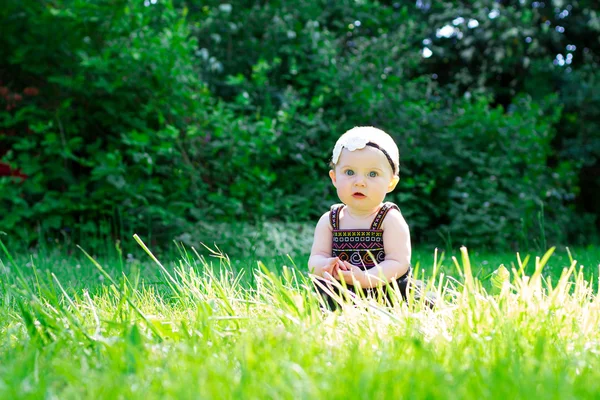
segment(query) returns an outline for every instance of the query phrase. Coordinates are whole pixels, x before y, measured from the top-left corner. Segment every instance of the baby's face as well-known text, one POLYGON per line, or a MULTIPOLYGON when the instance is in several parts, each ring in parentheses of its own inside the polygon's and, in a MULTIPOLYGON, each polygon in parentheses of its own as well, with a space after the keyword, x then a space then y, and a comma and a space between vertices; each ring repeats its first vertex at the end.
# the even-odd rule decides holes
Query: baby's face
POLYGON ((375 209, 384 199, 386 194, 394 189, 398 181, 398 177, 394 176, 390 165, 386 157, 381 150, 367 146, 363 149, 352 151, 343 148, 334 170, 330 171, 330 176, 337 191, 338 196, 343 203, 356 210, 367 211, 375 209))

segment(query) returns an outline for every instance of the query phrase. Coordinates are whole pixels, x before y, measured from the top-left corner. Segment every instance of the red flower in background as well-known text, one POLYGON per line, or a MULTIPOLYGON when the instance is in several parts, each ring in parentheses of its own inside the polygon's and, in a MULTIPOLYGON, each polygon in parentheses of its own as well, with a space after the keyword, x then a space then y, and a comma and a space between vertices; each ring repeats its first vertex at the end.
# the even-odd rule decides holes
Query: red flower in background
POLYGON ((0 177, 5 176, 10 176, 19 178, 23 181, 25 181, 28 177, 28 175, 22 173, 20 169, 13 169, 7 164, 0 162, 0 177))
POLYGON ((39 93, 39 89, 35 87, 27 87, 23 90, 23 94, 27 95, 28 96, 37 96, 39 93))
MULTIPOLYGON (((9 111, 15 108, 17 103, 23 101, 23 95, 16 93, 11 93, 10 89, 0 84, 0 97, 7 101, 6 110, 9 111)), ((13 177, 20 178, 23 183, 29 176, 21 172, 21 169, 13 168, 8 164, 0 162, 0 177, 8 176, 13 177)), ((27 96, 37 96, 39 93, 39 89, 34 87, 28 87, 23 90, 23 94, 27 96)), ((0 130, 0 135, 13 136, 15 135, 15 129, 7 129, 5 130, 0 130)), ((7 151, 0 148, 0 157, 4 155, 7 151)), ((27 132, 30 133, 29 127, 27 127, 27 132)))

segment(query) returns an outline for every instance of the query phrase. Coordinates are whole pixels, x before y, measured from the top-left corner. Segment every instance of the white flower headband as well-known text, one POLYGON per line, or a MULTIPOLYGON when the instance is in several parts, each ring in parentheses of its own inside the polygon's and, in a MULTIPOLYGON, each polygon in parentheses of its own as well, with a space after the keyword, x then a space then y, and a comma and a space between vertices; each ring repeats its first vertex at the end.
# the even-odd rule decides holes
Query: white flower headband
POLYGON ((339 138, 334 147, 332 155, 332 163, 337 164, 343 148, 345 148, 350 151, 353 151, 365 148, 367 145, 378 149, 383 152, 391 166, 394 175, 397 172, 395 164, 392 157, 385 148, 386 147, 391 150, 393 155, 397 155, 397 148, 391 137, 384 132, 376 128, 370 127, 357 127, 348 131, 339 138))

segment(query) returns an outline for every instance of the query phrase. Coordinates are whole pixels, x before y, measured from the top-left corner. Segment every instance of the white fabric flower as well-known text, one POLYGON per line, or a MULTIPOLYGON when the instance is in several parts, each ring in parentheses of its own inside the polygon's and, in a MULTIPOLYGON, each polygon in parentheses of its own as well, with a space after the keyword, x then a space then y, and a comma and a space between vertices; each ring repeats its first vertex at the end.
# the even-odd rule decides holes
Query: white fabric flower
POLYGON ((338 162, 342 149, 345 148, 350 151, 354 151, 356 150, 365 148, 369 140, 366 136, 362 135, 349 135, 345 137, 343 135, 335 145, 332 156, 332 161, 335 165, 338 162))
POLYGON ((343 134, 337 141, 332 153, 332 160, 333 164, 337 164, 342 151, 345 147, 348 151, 353 151, 365 148, 369 142, 376 144, 382 149, 389 154, 394 165, 394 172, 397 172, 399 157, 399 152, 397 146, 392 138, 388 134, 381 130, 373 127, 355 127, 343 134))

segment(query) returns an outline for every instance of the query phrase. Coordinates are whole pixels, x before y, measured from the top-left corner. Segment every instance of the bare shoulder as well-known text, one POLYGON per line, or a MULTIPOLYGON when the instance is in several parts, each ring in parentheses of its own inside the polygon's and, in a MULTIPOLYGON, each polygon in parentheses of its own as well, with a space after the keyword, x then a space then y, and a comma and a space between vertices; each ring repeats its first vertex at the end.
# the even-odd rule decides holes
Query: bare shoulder
POLYGON ((329 219, 330 212, 327 212, 322 215, 317 224, 315 228, 314 235, 313 243, 311 251, 311 256, 319 255, 326 257, 331 257, 332 249, 332 243, 333 231, 329 219))
POLYGON ((326 227, 330 230, 332 230, 331 224, 330 221, 330 211, 327 211, 322 215, 317 223, 316 228, 317 229, 322 229, 326 227))
POLYGON ((406 268, 410 265, 411 253, 411 241, 409 227, 400 211, 396 209, 393 209, 389 211, 384 220, 382 228, 384 230, 383 234, 384 246, 386 256, 386 260, 392 260, 396 261, 406 268))
POLYGON ((401 212, 397 209, 391 209, 387 214, 383 222, 382 229, 385 231, 389 229, 399 232, 408 233, 409 231, 409 227, 404 218, 401 212))

